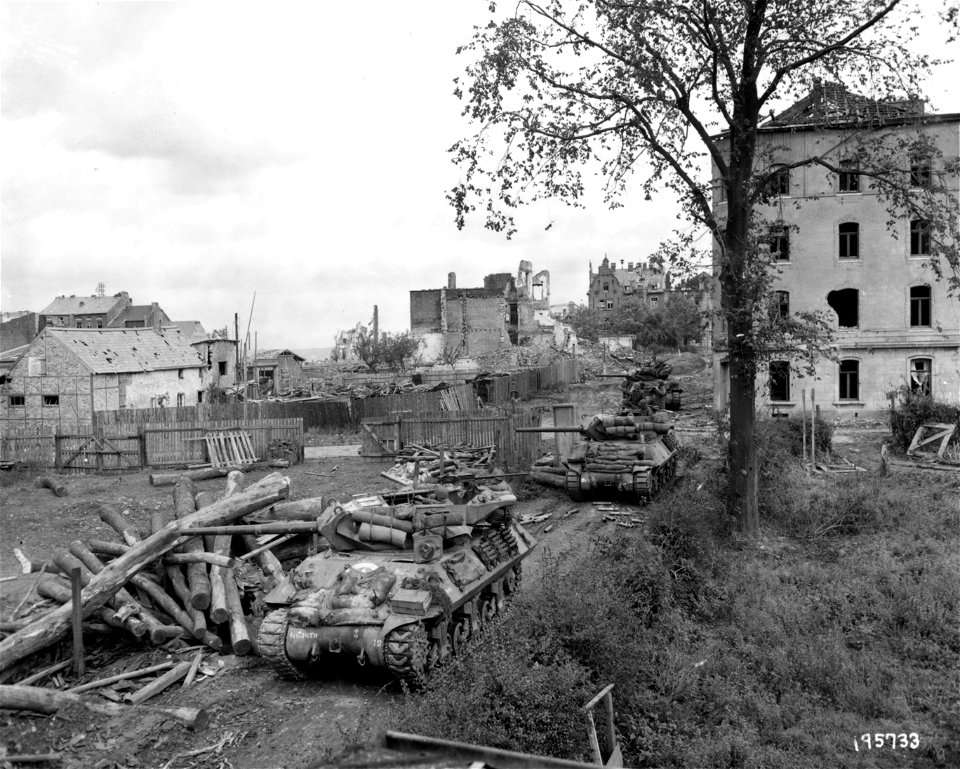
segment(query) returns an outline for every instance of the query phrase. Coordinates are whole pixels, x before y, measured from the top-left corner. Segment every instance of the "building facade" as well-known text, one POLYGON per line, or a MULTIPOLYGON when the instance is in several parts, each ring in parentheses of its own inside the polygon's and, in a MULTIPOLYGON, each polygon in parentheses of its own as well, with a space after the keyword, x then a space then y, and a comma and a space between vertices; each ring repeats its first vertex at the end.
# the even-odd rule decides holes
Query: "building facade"
POLYGON ((7 376, 0 390, 0 427, 5 433, 66 429, 92 424, 93 412, 132 408, 196 405, 201 394, 203 361, 176 330, 132 329, 83 329, 46 327, 33 341, 7 376))
MULTIPOLYGON (((764 217, 774 223, 768 237, 776 274, 774 289, 780 312, 821 311, 828 317, 835 333, 834 360, 822 358, 816 362, 816 377, 801 377, 785 355, 757 377, 758 405, 766 412, 780 414, 800 411, 802 390, 815 391, 818 408, 847 417, 877 416, 889 407, 889 393, 905 387, 949 403, 960 404, 960 299, 949 295, 946 281, 938 280, 931 266, 929 234, 922 219, 891 218, 887 204, 857 167, 852 143, 867 130, 877 141, 895 139, 897 146, 922 146, 921 136, 934 143, 944 156, 902 156, 903 179, 920 194, 933 176, 943 174, 949 195, 958 195, 957 175, 944 170, 958 159, 960 115, 924 115, 918 102, 874 102, 827 83, 760 129, 760 147, 769 153, 772 166, 783 165, 773 179, 771 204, 764 217), (829 171, 819 164, 789 166, 818 156, 840 172, 829 171)), ((728 406, 729 380, 725 357, 725 324, 719 322, 714 343, 715 407, 723 410, 728 406)), ((725 202, 718 190, 713 204, 719 221, 726 220, 725 202)))
POLYGON ((620 269, 605 256, 595 273, 591 262, 589 269, 588 307, 606 317, 615 318, 620 310, 627 305, 646 304, 653 309, 663 302, 667 286, 666 275, 655 267, 642 262, 637 263, 620 261, 620 269))
POLYGON ((410 291, 411 333, 421 340, 421 356, 428 361, 481 354, 515 346, 563 345, 566 339, 562 326, 550 316, 550 273, 545 270, 534 273, 531 262, 524 260, 519 263, 517 274, 493 273, 485 275, 483 287, 463 288, 457 286, 455 273, 449 273, 446 288, 410 291))

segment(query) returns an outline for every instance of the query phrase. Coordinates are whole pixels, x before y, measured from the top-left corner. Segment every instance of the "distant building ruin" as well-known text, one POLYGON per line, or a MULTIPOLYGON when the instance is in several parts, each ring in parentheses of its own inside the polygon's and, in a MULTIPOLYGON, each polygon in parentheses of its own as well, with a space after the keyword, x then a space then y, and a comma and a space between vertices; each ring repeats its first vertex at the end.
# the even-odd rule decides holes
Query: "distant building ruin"
POLYGON ((421 339, 421 355, 426 360, 473 355, 515 346, 563 346, 566 340, 563 326, 550 316, 550 272, 545 270, 534 273, 531 261, 522 260, 515 275, 508 273, 494 273, 486 275, 482 287, 468 288, 456 287, 456 273, 449 273, 446 288, 410 291, 411 333, 421 339))

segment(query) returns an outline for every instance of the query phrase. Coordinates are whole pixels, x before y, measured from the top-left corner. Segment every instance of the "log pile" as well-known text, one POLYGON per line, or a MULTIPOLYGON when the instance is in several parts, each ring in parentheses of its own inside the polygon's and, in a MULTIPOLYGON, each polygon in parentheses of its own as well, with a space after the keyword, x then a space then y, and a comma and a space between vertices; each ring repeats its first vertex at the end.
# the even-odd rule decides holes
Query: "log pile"
POLYGON ((270 586, 284 575, 278 559, 258 542, 246 522, 289 496, 289 479, 274 473, 241 491, 242 474, 234 470, 228 477, 226 490, 219 500, 209 493, 195 494, 192 480, 183 475, 174 488, 174 514, 169 520, 161 514, 154 515, 149 534, 139 532, 123 515, 109 505, 97 504, 98 516, 117 532, 116 541, 75 541, 54 556, 47 574, 41 575, 35 588, 40 596, 59 605, 36 616, 14 621, 11 634, 0 641, 0 674, 9 671, 38 652, 68 636, 74 610, 69 575, 77 570, 82 587, 79 606, 85 626, 126 635, 157 646, 177 638, 218 651, 226 647, 236 654, 247 654, 254 647, 246 629, 245 607, 233 572, 241 564, 257 564, 263 575, 262 584, 270 586), (218 534, 206 537, 212 528, 218 534))
POLYGON ((427 486, 449 480, 461 481, 488 474, 491 470, 495 451, 494 446, 478 447, 458 446, 447 448, 429 445, 408 444, 396 454, 396 463, 388 470, 380 475, 404 486, 427 486))

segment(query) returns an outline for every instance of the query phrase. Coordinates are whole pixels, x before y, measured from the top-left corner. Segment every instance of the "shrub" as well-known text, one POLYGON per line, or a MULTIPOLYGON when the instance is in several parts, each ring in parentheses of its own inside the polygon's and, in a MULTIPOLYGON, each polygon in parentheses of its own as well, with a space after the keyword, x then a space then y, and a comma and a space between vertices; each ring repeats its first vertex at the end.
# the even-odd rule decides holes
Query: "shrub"
POLYGON ((951 424, 956 424, 958 428, 951 440, 951 445, 960 442, 960 407, 954 406, 934 400, 931 396, 919 395, 905 388, 899 390, 900 403, 897 409, 891 411, 891 425, 895 445, 904 451, 908 448, 917 430, 922 424, 932 422, 951 424))
MULTIPOLYGON (((755 430, 758 458, 763 472, 765 465, 778 468, 802 456, 804 427, 802 419, 789 418, 787 419, 767 419, 758 421, 755 430)), ((816 451, 818 456, 826 456, 832 448, 833 425, 818 416, 815 420, 816 451)), ((807 449, 809 453, 812 438, 809 420, 806 426, 807 449)))

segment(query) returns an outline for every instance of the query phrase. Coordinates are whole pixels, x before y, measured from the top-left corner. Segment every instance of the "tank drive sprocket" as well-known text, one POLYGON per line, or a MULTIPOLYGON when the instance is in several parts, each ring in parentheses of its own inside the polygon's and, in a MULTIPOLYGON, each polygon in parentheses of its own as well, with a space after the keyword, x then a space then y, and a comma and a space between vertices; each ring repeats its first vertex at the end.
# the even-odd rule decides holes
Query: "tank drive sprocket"
POLYGON ((257 643, 260 656, 275 666, 281 676, 294 680, 304 680, 306 676, 304 672, 292 664, 286 653, 285 642, 289 621, 289 609, 283 608, 269 612, 263 619, 258 632, 257 643))
POLYGON ((384 659, 386 666, 394 676, 412 684, 421 684, 425 679, 428 672, 429 640, 425 626, 421 621, 400 626, 389 632, 384 640, 384 659))

